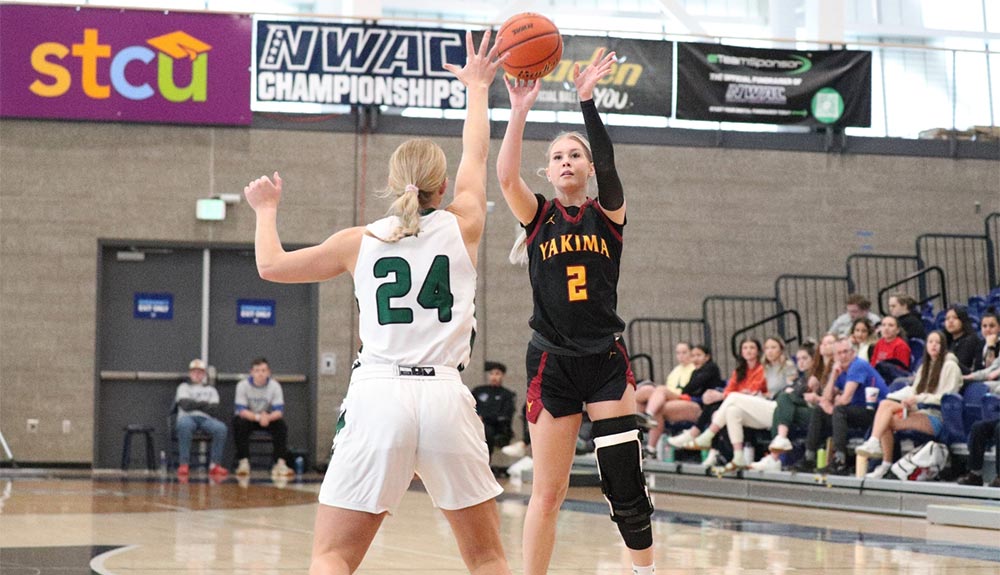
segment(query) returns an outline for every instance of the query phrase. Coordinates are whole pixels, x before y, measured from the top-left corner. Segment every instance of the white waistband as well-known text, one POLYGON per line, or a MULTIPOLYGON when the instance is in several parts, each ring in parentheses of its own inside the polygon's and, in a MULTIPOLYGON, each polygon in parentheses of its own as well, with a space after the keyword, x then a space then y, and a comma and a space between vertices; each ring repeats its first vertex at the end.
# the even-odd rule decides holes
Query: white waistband
POLYGON ((352 381, 376 377, 383 378, 399 378, 421 380, 441 378, 461 380, 459 371, 454 367, 438 365, 424 365, 412 366, 393 364, 371 364, 369 365, 361 365, 353 369, 351 377, 352 381))

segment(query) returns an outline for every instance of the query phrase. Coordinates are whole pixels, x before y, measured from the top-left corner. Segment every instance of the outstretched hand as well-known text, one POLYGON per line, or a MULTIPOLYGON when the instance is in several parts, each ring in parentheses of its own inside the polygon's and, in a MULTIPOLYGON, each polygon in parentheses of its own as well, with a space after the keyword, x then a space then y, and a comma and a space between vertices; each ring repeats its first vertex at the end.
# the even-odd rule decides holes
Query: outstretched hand
POLYGON ((530 109, 534 103, 540 91, 541 84, 541 80, 523 80, 513 79, 505 75, 504 79, 508 92, 512 109, 530 109))
POLYGON ((249 183, 244 189, 244 194, 251 207, 256 211, 262 208, 277 208, 280 201, 282 186, 282 180, 276 170, 273 175, 274 183, 267 176, 263 176, 249 183))
POLYGON ((453 73, 466 87, 489 87, 495 79, 497 68, 507 58, 509 53, 504 54, 497 58, 498 47, 495 43, 492 48, 488 48, 491 32, 487 29, 482 38, 478 50, 473 48, 472 31, 467 31, 466 36, 467 59, 464 67, 459 68, 456 64, 445 63, 442 67, 453 73))
POLYGON ((578 62, 574 64, 573 73, 573 78, 578 94, 580 101, 590 100, 593 96, 593 90, 597 83, 611 72, 611 66, 616 63, 615 52, 611 52, 604 56, 605 48, 600 48, 595 55, 594 61, 581 70, 578 62))

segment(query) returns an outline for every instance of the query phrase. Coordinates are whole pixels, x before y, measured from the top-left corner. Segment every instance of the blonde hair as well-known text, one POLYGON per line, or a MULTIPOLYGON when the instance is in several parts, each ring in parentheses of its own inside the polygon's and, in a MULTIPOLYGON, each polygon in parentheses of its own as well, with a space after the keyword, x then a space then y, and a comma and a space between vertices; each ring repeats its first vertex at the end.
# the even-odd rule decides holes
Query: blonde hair
MULTIPOLYGON (((575 131, 560 132, 550 141, 545 154, 546 162, 548 162, 551 155, 552 147, 559 141, 565 138, 569 138, 578 142, 583 148, 589 162, 593 162, 593 158, 591 149, 588 139, 582 134, 575 131)), ((518 265, 527 265, 528 259, 526 237, 526 231, 522 228, 516 238, 508 257, 511 264, 518 265)), ((546 167, 540 167, 536 173, 541 177, 546 177, 546 167)))
POLYGON ((428 207, 434 194, 438 192, 447 180, 447 161, 443 150, 431 140, 418 138, 409 140, 400 145, 391 156, 389 166, 388 186, 379 196, 395 198, 386 214, 399 217, 400 223, 388 238, 379 238, 388 243, 394 243, 405 237, 419 235, 420 210, 428 207), (407 191, 407 186, 416 186, 417 192, 407 191))

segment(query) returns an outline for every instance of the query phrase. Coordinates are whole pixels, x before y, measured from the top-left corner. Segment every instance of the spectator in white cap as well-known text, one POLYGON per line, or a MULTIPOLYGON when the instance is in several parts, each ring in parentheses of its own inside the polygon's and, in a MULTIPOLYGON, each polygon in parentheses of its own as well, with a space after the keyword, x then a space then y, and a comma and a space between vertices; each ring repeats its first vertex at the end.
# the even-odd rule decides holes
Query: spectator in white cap
POLYGON ((228 475, 227 469, 221 465, 221 461, 228 431, 226 424, 217 418, 220 400, 217 390, 207 383, 206 364, 202 359, 194 359, 189 364, 189 381, 181 383, 176 390, 175 403, 177 408, 176 431, 178 441, 179 463, 177 474, 179 478, 186 478, 190 472, 190 451, 193 434, 199 429, 212 435, 209 474, 211 478, 222 479, 228 475))

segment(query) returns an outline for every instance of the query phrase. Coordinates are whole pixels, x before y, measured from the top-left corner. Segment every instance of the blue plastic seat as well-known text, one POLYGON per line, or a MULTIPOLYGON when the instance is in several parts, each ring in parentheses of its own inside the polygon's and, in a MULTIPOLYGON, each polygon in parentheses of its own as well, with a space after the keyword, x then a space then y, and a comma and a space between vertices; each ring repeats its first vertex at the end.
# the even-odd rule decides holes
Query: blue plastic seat
POLYGON ((1000 396, 990 394, 986 394, 982 399, 981 409, 982 413, 982 420, 989 420, 1000 419, 1000 396))
POLYGON ((985 398, 989 395, 989 389, 987 385, 981 382, 969 382, 964 387, 962 391, 963 401, 963 425, 966 436, 970 432, 972 425, 983 418, 983 407, 986 402, 985 398))
POLYGON ((925 341, 919 338, 913 337, 908 340, 911 353, 910 369, 911 373, 915 373, 922 361, 925 347, 925 341))
POLYGON ((968 300, 968 307, 969 313, 978 316, 980 316, 984 313, 988 306, 987 298, 982 296, 970 296, 968 300))
POLYGON ((947 444, 960 443, 965 443, 967 436, 964 425, 964 402, 963 397, 958 394, 946 394, 942 397, 941 408, 942 416, 944 427, 939 441, 947 444))

